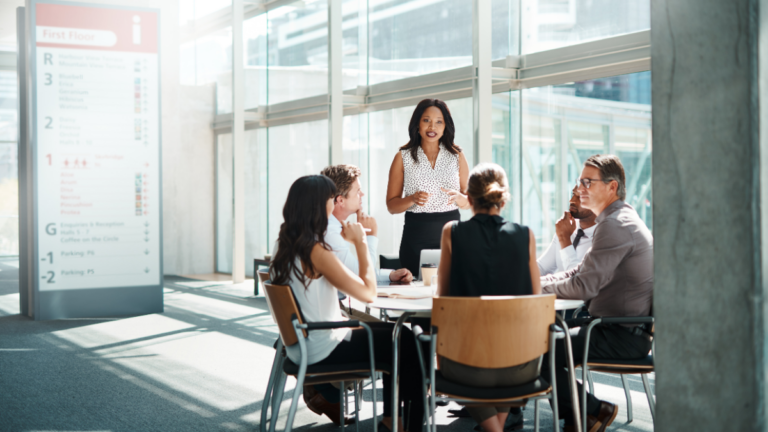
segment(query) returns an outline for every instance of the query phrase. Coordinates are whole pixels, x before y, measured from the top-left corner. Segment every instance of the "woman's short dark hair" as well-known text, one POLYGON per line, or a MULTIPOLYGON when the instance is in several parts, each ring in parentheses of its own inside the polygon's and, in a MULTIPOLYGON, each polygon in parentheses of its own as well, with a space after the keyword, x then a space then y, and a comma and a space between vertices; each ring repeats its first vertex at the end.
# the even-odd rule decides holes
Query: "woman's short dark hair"
POLYGON ((437 99, 423 99, 416 107, 411 118, 408 129, 410 139, 408 143, 400 148, 400 150, 409 150, 415 164, 418 163, 418 149, 421 145, 420 124, 421 119, 426 109, 430 107, 436 107, 441 110, 445 124, 445 129, 439 142, 452 154, 459 154, 463 149, 454 143, 455 131, 455 126, 448 107, 444 101, 437 99))
POLYGON ((309 175, 297 179, 291 186, 283 210, 284 221, 280 228, 277 243, 277 251, 270 265, 270 272, 273 283, 277 285, 289 285, 292 273, 307 289, 309 282, 307 275, 315 276, 316 272, 311 260, 311 252, 316 243, 327 250, 331 250, 324 238, 328 223, 327 206, 327 200, 335 198, 337 191, 335 184, 330 178, 322 175, 309 175), (304 268, 297 264, 297 257, 304 268))

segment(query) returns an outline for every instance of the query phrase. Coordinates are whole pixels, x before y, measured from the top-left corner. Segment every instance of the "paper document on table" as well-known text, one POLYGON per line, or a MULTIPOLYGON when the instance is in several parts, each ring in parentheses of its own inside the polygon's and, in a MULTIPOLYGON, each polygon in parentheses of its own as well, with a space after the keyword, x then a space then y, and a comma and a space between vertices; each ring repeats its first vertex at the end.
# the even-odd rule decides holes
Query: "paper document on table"
POLYGON ((380 286, 377 291, 377 297, 382 298, 402 299, 409 300, 432 298, 433 294, 431 288, 416 288, 382 289, 380 286))

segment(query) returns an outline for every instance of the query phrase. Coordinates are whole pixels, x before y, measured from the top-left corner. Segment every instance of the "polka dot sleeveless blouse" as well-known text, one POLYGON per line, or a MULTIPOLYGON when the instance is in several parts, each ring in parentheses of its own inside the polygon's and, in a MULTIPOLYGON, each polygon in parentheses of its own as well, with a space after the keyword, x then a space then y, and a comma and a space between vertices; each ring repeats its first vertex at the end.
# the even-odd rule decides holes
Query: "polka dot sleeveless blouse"
POLYGON ((460 190, 459 173, 459 155, 451 154, 441 143, 434 170, 428 158, 421 147, 418 148, 418 163, 414 162, 409 150, 401 150, 404 168, 404 196, 409 196, 419 191, 424 191, 430 194, 425 206, 412 205, 407 211, 418 213, 441 213, 458 209, 457 205, 450 203, 450 196, 441 190, 441 187, 447 189, 460 190))

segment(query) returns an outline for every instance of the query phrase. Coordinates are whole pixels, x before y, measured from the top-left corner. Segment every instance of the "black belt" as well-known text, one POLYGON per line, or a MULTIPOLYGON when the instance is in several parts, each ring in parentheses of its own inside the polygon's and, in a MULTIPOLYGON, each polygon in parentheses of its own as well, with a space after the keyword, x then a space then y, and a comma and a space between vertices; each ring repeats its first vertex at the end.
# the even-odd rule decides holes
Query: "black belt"
POLYGON ((646 324, 638 325, 633 327, 629 327, 619 324, 605 324, 606 326, 623 329, 624 330, 635 336, 639 336, 647 338, 652 338, 652 334, 646 330, 646 324))

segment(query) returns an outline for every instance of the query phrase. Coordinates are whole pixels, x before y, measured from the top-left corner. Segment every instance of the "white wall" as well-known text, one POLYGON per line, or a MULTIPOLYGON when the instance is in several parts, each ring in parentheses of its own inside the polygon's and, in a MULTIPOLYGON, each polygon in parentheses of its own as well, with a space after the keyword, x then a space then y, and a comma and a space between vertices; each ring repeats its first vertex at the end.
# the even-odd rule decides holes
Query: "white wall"
POLYGON ((214 137, 211 125, 213 120, 215 91, 213 85, 193 87, 180 85, 179 56, 179 35, 178 0, 163 0, 159 2, 147 2, 149 7, 161 7, 162 122, 163 228, 163 260, 165 274, 191 274, 212 273, 214 269, 214 137))

